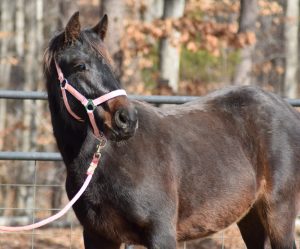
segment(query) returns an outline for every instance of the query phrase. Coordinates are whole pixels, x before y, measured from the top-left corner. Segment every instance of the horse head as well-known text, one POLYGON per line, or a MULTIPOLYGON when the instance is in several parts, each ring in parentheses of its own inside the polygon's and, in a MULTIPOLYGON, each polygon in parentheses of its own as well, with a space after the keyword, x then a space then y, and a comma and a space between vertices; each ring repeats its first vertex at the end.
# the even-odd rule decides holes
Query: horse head
MULTIPOLYGON (((120 85, 114 74, 112 61, 106 48, 103 41, 106 34, 108 23, 108 19, 106 15, 94 27, 82 30, 79 18, 79 12, 75 12, 69 20, 64 30, 52 39, 45 55, 45 73, 47 81, 48 94, 61 94, 59 90, 62 86, 58 84, 56 79, 53 83, 53 75, 59 78, 59 71, 63 72, 63 76, 69 84, 87 99, 94 99, 121 88, 120 85)), ((137 125, 137 111, 126 96, 122 95, 111 99, 95 107, 93 111, 95 119, 95 123, 100 131, 108 138, 117 141, 129 138, 134 135, 137 125)), ((67 92, 66 96, 69 106, 73 113, 86 124, 90 124, 86 109, 73 95, 67 92)), ((60 102, 59 109, 64 118, 67 123, 73 122, 78 122, 66 111, 66 107, 62 100, 62 97, 55 99, 60 102)))

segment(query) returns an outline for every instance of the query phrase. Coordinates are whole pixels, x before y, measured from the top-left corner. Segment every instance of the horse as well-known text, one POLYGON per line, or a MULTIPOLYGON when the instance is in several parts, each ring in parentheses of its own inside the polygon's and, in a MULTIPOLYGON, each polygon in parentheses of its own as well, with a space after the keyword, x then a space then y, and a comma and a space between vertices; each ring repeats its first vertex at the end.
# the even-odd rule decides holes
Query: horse
MULTIPOLYGON (((124 95, 115 97, 94 108, 93 112, 96 125, 108 141, 102 151, 102 157, 88 188, 73 207, 75 213, 83 228, 84 245, 86 249, 117 249, 123 243, 145 246, 150 249, 175 249, 178 241, 184 241, 205 237, 224 229, 236 222, 248 249, 262 249, 269 243, 272 249, 287 249, 296 248, 294 234, 296 216, 299 209, 300 159, 300 117, 298 112, 282 99, 274 94, 251 86, 241 86, 222 89, 186 104, 169 107, 155 107, 150 104, 130 99, 124 95)), ((44 71, 54 136, 67 169, 66 190, 69 199, 74 196, 84 181, 86 170, 97 145, 97 140, 85 108, 71 93, 66 93, 69 106, 82 122, 74 119, 67 110, 58 82, 57 64, 64 74, 70 85, 83 95, 91 99, 122 88, 115 76, 112 61, 104 44, 104 40, 107 30, 108 19, 106 15, 92 28, 81 29, 78 11, 69 20, 65 28, 51 39, 44 58, 44 71)))

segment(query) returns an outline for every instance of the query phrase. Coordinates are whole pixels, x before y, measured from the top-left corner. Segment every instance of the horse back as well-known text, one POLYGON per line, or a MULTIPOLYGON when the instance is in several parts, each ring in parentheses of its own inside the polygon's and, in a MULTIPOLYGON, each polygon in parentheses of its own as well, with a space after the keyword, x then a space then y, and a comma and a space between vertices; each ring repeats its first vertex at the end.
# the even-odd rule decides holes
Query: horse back
POLYGON ((263 178, 268 183, 270 188, 274 189, 277 183, 279 185, 293 186, 299 188, 298 183, 300 179, 300 168, 298 165, 300 158, 300 116, 297 110, 291 106, 284 100, 276 95, 251 86, 236 87, 213 94, 205 102, 212 115, 222 117, 222 121, 227 123, 227 130, 233 130, 232 136, 236 136, 250 162, 256 173, 257 178, 263 178))
POLYGON ((163 111, 164 118, 170 125, 173 134, 176 128, 179 135, 175 137, 174 143, 170 143, 173 151, 173 164, 179 180, 178 193, 179 193, 178 230, 179 239, 197 238, 200 234, 206 235, 222 229, 241 218, 255 203, 279 190, 283 196, 291 191, 296 195, 299 188, 299 170, 298 163, 300 156, 300 121, 298 112, 283 100, 272 93, 268 93, 254 87, 236 87, 216 92, 204 98, 170 110, 163 111))

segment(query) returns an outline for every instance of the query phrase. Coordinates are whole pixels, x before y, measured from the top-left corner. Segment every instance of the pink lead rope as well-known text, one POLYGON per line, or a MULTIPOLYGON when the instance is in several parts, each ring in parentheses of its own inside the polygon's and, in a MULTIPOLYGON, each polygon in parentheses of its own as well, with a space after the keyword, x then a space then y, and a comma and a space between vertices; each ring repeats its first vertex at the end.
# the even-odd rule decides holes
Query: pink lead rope
POLYGON ((45 225, 63 216, 72 206, 80 197, 83 193, 89 184, 92 178, 92 174, 91 174, 89 175, 88 175, 84 183, 81 188, 78 192, 68 204, 60 211, 54 215, 50 217, 33 224, 24 226, 11 227, 7 226, 0 226, 0 231, 3 232, 12 232, 25 231, 35 229, 45 225))
POLYGON ((125 96, 127 95, 125 91, 121 89, 110 92, 93 100, 87 99, 73 87, 68 83, 67 79, 65 79, 63 73, 58 65, 55 60, 56 69, 58 74, 58 78, 60 82, 63 100, 66 108, 72 117, 79 121, 84 122, 81 118, 73 112, 69 104, 67 99, 66 90, 82 103, 85 107, 91 124, 95 135, 99 141, 99 144, 87 171, 87 176, 82 186, 75 196, 71 200, 64 208, 54 215, 47 218, 31 225, 11 227, 9 226, 0 226, 0 232, 13 232, 30 230, 38 228, 47 224, 63 216, 73 205, 81 196, 84 192, 88 186, 92 178, 94 172, 99 163, 101 156, 100 150, 106 145, 106 140, 103 134, 99 130, 96 124, 93 112, 97 106, 109 100, 118 96, 125 96))
POLYGON ((101 157, 100 151, 105 145, 105 143, 100 143, 97 148, 97 150, 94 154, 92 162, 91 162, 87 171, 87 177, 79 191, 77 193, 71 200, 64 208, 54 215, 50 217, 33 224, 24 226, 18 226, 14 227, 6 226, 0 226, 0 231, 3 232, 12 232, 25 231, 35 229, 45 225, 52 222, 61 217, 66 213, 81 196, 88 186, 92 178, 94 171, 98 165, 99 161, 101 157))

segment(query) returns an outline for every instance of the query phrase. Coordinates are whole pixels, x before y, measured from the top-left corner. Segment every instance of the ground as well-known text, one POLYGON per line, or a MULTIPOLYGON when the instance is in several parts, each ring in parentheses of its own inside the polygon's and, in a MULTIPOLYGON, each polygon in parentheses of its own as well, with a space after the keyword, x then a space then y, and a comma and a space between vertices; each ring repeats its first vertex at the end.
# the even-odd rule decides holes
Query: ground
MULTIPOLYGON (((71 228, 65 229, 57 228, 39 229, 33 235, 31 232, 19 234, 0 234, 0 249, 25 249, 29 248, 36 249, 83 249, 83 244, 81 234, 81 229, 78 227, 70 229, 71 228)), ((246 248, 241 238, 238 230, 235 224, 228 229, 223 232, 216 234, 210 238, 207 238, 200 241, 194 241, 186 243, 186 249, 242 249, 246 248)), ((300 248, 300 228, 297 231, 297 248, 300 248)), ((184 245, 180 243, 178 249, 183 249, 184 245)), ((135 249, 143 249, 140 247, 135 247, 135 249)))

